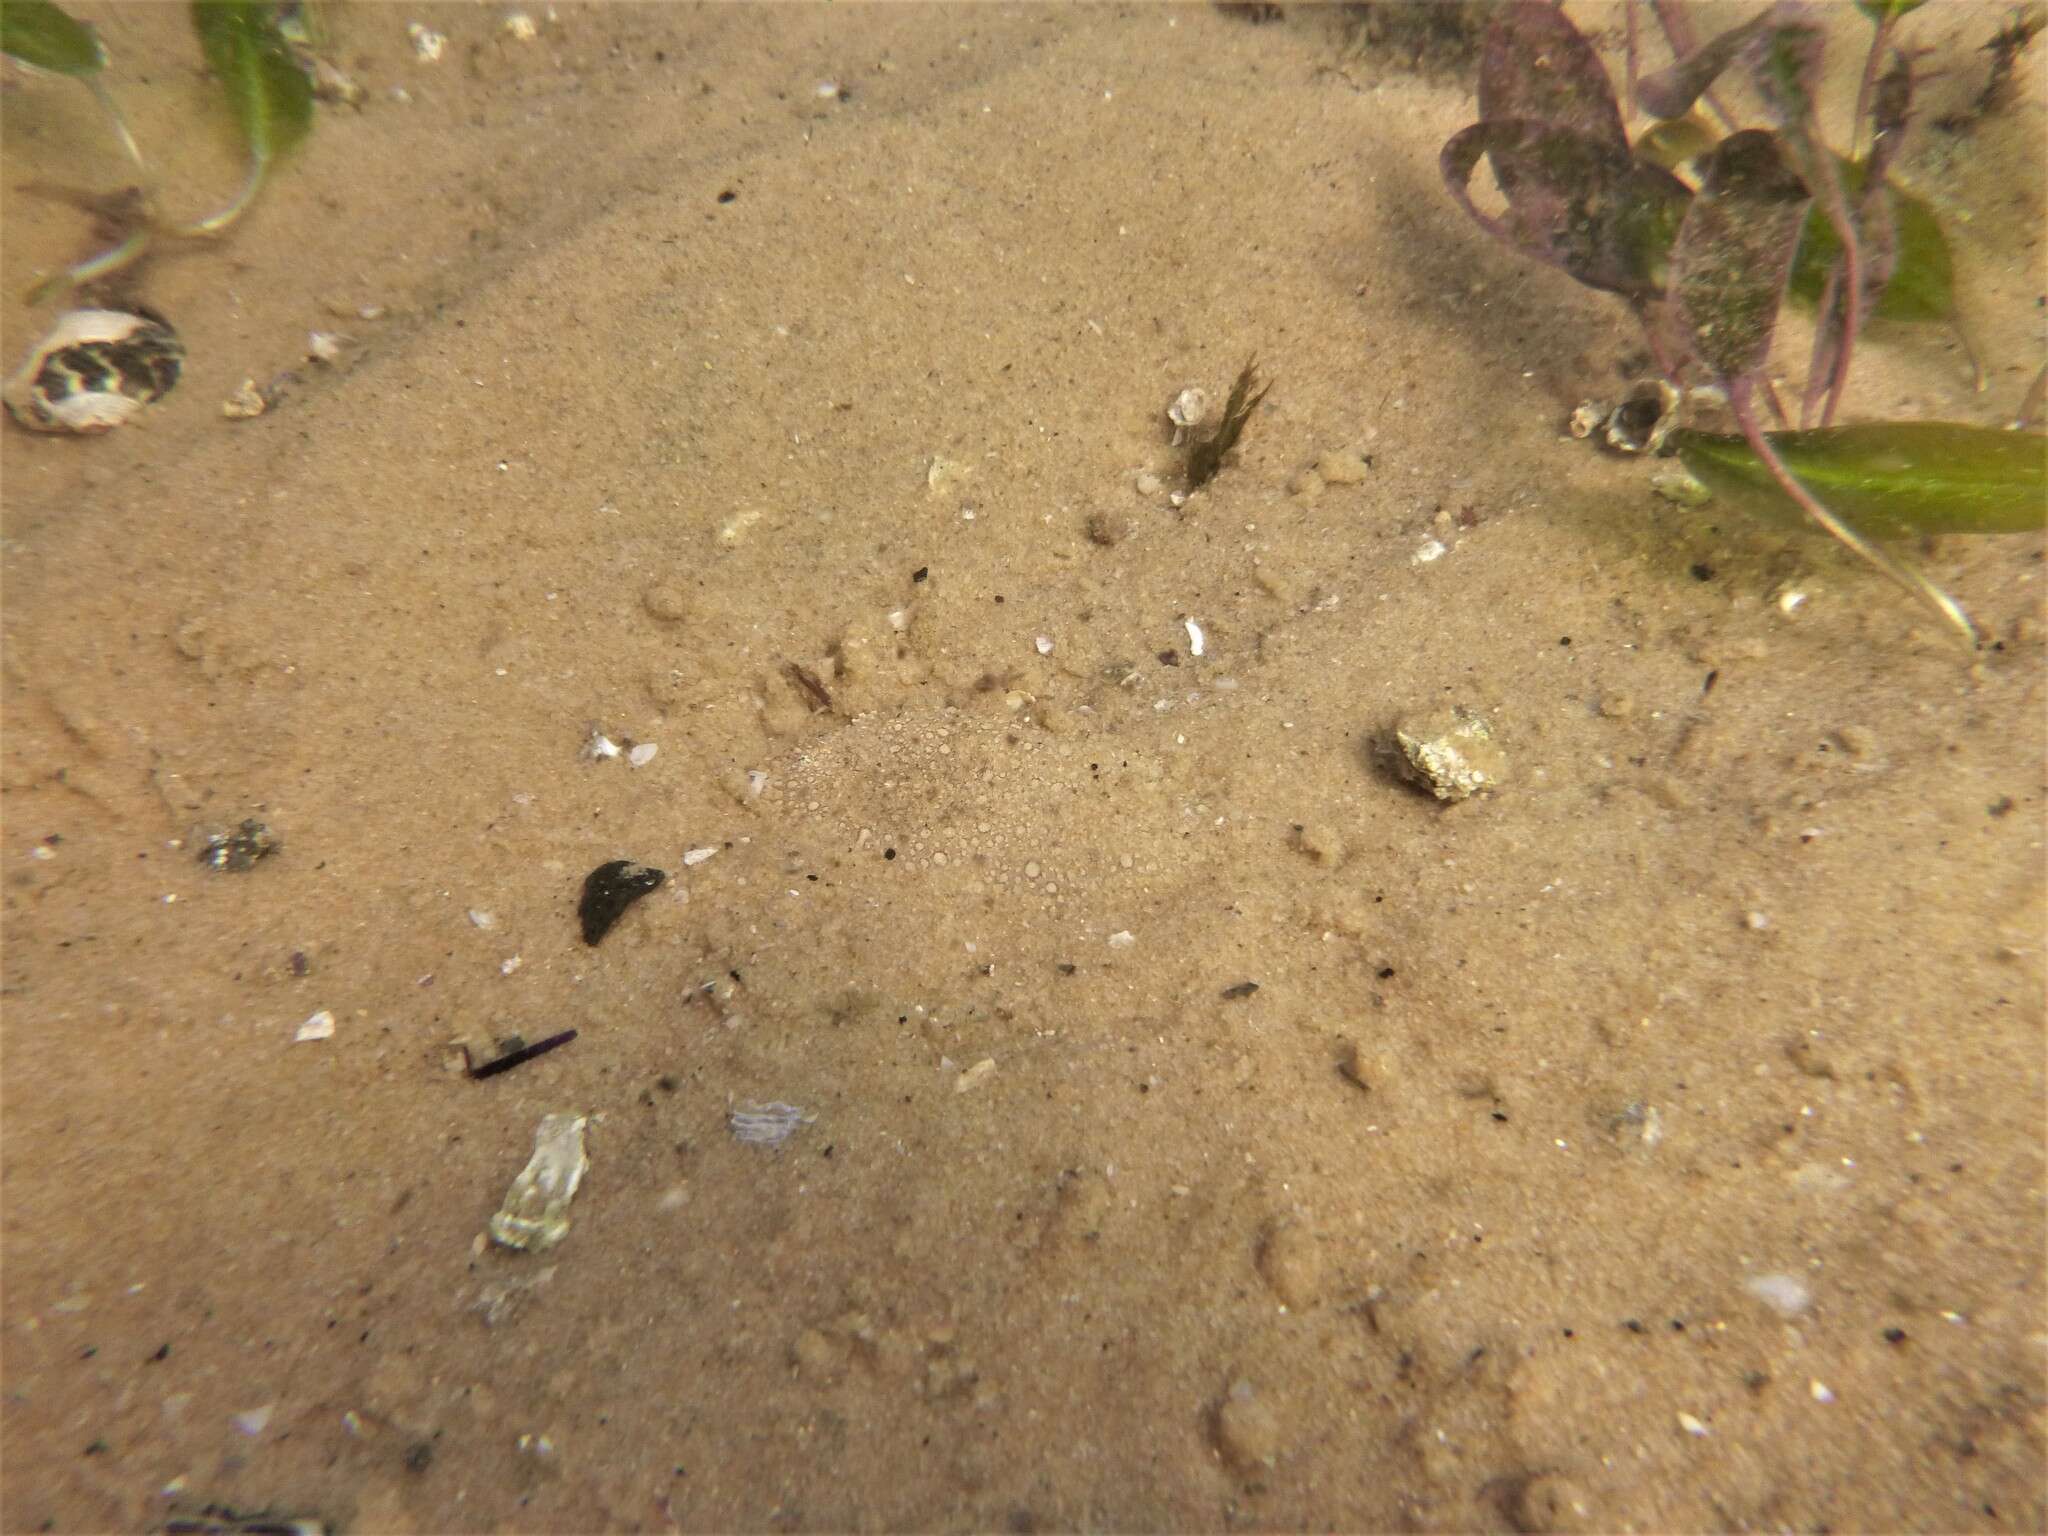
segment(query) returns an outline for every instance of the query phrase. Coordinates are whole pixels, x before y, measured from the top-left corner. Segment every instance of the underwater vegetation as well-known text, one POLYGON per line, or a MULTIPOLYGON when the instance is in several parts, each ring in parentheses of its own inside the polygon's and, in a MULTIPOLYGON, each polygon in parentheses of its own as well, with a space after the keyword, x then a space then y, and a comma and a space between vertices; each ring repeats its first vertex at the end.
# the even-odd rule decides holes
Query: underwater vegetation
POLYGON ((1737 432, 1671 431, 1668 443, 1699 481, 1757 506, 1801 514, 1935 608, 1973 646, 1977 632, 1957 601, 1877 540, 1904 536, 2037 530, 2048 515, 2041 436, 1946 422, 1835 426, 1860 334, 1871 319, 1954 324, 1951 254, 1935 213, 1889 177, 1910 120, 1916 81, 1914 55, 1893 45, 1896 24, 1922 0, 1856 0, 1874 31, 1855 110, 1851 157, 1834 152, 1816 126, 1824 35, 1805 7, 1782 0, 1711 40, 1696 42, 1685 8, 1660 0, 1652 7, 1677 57, 1667 69, 1638 76, 1630 59, 1632 99, 1656 120, 1631 144, 1612 84, 1596 52, 1552 0, 1505 0, 1489 22, 1480 58, 1479 121, 1451 137, 1439 162, 1449 192, 1483 229, 1521 254, 1560 268, 1582 284, 1621 296, 1641 323, 1656 368, 1678 390, 1710 384, 1724 397, 1737 432), (1815 305, 1817 320, 1795 427, 1766 373, 1780 311, 1788 297, 1815 305), (1745 71, 1770 123, 1741 129, 1716 99, 1714 84, 1732 69, 1745 71), (1496 215, 1476 205, 1469 186, 1481 159, 1488 161, 1506 208, 1496 215))
POLYGON ((249 168, 242 188, 231 202, 211 215, 189 222, 168 218, 157 208, 149 166, 102 77, 109 55, 92 28, 75 20, 49 0, 0 0, 0 51, 27 66, 77 79, 92 92, 140 180, 118 199, 101 200, 99 210, 116 231, 113 245, 40 282, 29 297, 33 303, 53 292, 104 278, 136 263, 158 237, 204 238, 222 235, 252 203, 274 161, 307 137, 313 121, 311 63, 304 48, 287 37, 284 21, 298 9, 258 0, 193 0, 190 17, 208 67, 220 85, 246 150, 249 168))

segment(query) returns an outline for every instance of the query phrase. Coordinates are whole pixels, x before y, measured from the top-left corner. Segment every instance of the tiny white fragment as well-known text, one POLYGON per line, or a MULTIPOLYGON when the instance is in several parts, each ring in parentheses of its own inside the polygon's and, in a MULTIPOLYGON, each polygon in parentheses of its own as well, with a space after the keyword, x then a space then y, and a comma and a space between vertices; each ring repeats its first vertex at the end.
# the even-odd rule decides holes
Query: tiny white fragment
POLYGON ((441 58, 447 42, 446 36, 418 22, 408 24, 407 34, 413 45, 418 62, 425 64, 437 63, 441 58))
POLYGON ((1107 942, 1109 947, 1119 949, 1128 948, 1134 945, 1136 941, 1134 934, 1126 929, 1109 935, 1107 942))
POLYGON ((954 1082, 955 1092, 965 1092, 973 1088, 995 1072, 997 1064, 993 1058, 985 1058, 961 1072, 954 1082))
POLYGON ((1781 613, 1789 617, 1795 613, 1807 600, 1807 594, 1803 591, 1793 589, 1782 592, 1777 599, 1777 605, 1781 613))
POLYGON ((1184 627, 1188 636, 1190 653, 1196 658, 1205 655, 1206 643, 1205 634, 1201 627, 1191 616, 1183 620, 1184 627))
POLYGON ((653 743, 639 743, 634 746, 627 755, 630 766, 634 768, 640 768, 651 762, 658 752, 658 746, 653 743))
POLYGON ((1411 564, 1418 565, 1432 563, 1442 557, 1448 550, 1441 540, 1432 537, 1425 540, 1418 548, 1411 559, 1411 564))
POLYGON ((1050 655, 1054 648, 1054 643, 1051 637, 1041 634, 1034 639, 1034 647, 1039 655, 1050 655))
POLYGON ((237 1413, 231 1417, 232 1427, 245 1436, 253 1438, 262 1433, 274 1413, 275 1403, 237 1413))
POLYGON ((600 730, 594 729, 586 740, 580 754, 586 761, 600 761, 621 756, 621 749, 600 730))
POLYGON ((324 1040, 332 1037, 335 1031, 335 1020, 331 1011, 323 1009, 316 1012, 300 1025, 295 1035, 295 1042, 302 1042, 324 1040))
POLYGON ((310 360, 330 366, 339 359, 342 349, 342 338, 335 333, 323 331, 309 332, 308 345, 308 356, 310 360))
POLYGON ((716 855, 720 850, 714 845, 687 850, 682 856, 682 863, 687 867, 693 867, 703 863, 716 855))
POLYGON ((476 927, 480 929, 489 929, 496 926, 496 918, 494 914, 486 910, 478 909, 469 909, 467 913, 468 920, 476 927))
POLYGON ((1836 1400, 1834 1392, 1818 1379, 1811 1379, 1809 1385, 1809 1393, 1815 1401, 1824 1404, 1831 1404, 1836 1400))
POLYGON ((1676 1414, 1678 1425, 1687 1433, 1696 1437, 1705 1437, 1709 1432, 1708 1426, 1698 1418, 1687 1412, 1681 1411, 1676 1414))
POLYGON ((523 957, 516 954, 501 962, 501 974, 508 977, 517 971, 523 963, 523 957))
POLYGON ((504 19, 503 30, 514 40, 523 42, 532 40, 538 35, 538 26, 531 17, 523 11, 513 11, 504 19))
POLYGON ((1790 1319, 1805 1313, 1812 1304, 1811 1290, 1799 1276, 1786 1272, 1775 1272, 1750 1277, 1744 1284, 1745 1291, 1785 1318, 1790 1319))
POLYGON ((769 781, 769 774, 760 770, 749 770, 746 775, 746 790, 748 799, 757 799, 765 790, 769 781))
POLYGON ((222 415, 229 420, 252 419, 265 413, 270 402, 257 387, 253 377, 246 377, 235 392, 222 403, 222 415))

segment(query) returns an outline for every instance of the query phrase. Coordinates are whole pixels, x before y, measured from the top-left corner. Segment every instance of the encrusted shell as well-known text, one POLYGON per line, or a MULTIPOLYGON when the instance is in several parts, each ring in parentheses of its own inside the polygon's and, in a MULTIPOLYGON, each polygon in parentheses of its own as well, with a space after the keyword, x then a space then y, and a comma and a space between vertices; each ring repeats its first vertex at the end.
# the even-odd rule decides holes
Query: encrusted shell
POLYGON ((167 393, 178 381, 185 348, 168 322, 149 310, 81 309, 65 312, 3 389, 6 407, 22 425, 34 431, 90 434, 107 431, 128 421, 145 405, 167 393))

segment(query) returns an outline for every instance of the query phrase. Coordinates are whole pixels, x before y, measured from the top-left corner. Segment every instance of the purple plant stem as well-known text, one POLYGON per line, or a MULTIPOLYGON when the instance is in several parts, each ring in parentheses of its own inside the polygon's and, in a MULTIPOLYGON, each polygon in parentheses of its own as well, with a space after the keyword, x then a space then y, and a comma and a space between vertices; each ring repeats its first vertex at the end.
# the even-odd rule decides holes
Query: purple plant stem
POLYGON ((1860 84, 1853 117, 1850 144, 1850 157, 1854 159, 1869 117, 1870 99, 1877 83, 1879 65, 1895 21, 1895 15, 1888 8, 1879 15, 1860 84))
MULTIPOLYGON (((1682 7, 1669 0, 1651 0, 1653 11, 1676 57, 1682 60, 1696 50, 1698 44, 1689 19, 1682 7)), ((1736 120, 1719 99, 1714 89, 1710 86, 1701 97, 1719 119, 1724 132, 1735 132, 1736 120)))

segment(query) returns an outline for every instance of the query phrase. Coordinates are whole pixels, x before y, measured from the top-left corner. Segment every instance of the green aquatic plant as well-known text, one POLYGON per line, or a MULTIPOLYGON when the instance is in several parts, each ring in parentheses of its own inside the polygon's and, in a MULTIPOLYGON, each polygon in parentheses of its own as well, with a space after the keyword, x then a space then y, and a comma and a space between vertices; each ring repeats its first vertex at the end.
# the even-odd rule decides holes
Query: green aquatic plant
POLYGON ((1657 367, 1672 385, 1715 384, 1725 398, 1740 434, 1672 433, 1671 442, 1700 479, 1791 507, 1929 603, 1974 644, 1972 622, 1950 596, 1873 539, 1915 534, 2040 528, 2045 516, 2040 439, 1946 423, 1833 428, 1866 321, 1954 321, 1952 263, 1938 219, 1888 175, 1912 115, 1914 59, 1891 44, 1894 26, 1918 0, 1861 0, 1875 33, 1859 96, 1851 142, 1869 141, 1860 158, 1844 158, 1825 145, 1817 126, 1823 35, 1800 4, 1781 0, 1704 44, 1693 41, 1686 9, 1660 0, 1653 7, 1678 58, 1662 71, 1630 78, 1635 101, 1659 119, 1632 145, 1606 69, 1591 46, 1552 0, 1504 0, 1489 24, 1478 81, 1480 120, 1452 137, 1439 157, 1448 190, 1481 227, 1524 255, 1559 267, 1583 284, 1622 295, 1640 320, 1657 367), (1790 427, 1765 371, 1785 298, 1814 303, 1817 320, 1796 431, 1765 432, 1758 405, 1790 427), (1712 93, 1715 82, 1737 64, 1745 68, 1771 122, 1739 130, 1712 93), (1482 158, 1489 163, 1506 209, 1488 214, 1474 203, 1469 184, 1482 158), (1723 121, 1725 137, 1697 109, 1702 101, 1723 121))
POLYGON ((220 236, 249 208, 275 160, 305 138, 312 126, 312 84, 279 23, 279 6, 262 0, 192 0, 191 20, 208 65, 221 86, 248 156, 249 170, 240 193, 222 209, 194 222, 166 219, 156 207, 150 170, 102 77, 109 55, 94 31, 47 0, 0 0, 0 51, 28 66, 78 79, 92 91, 142 182, 123 206, 125 228, 114 245, 38 283, 30 301, 115 273, 139 260, 156 237, 193 238, 220 236))

